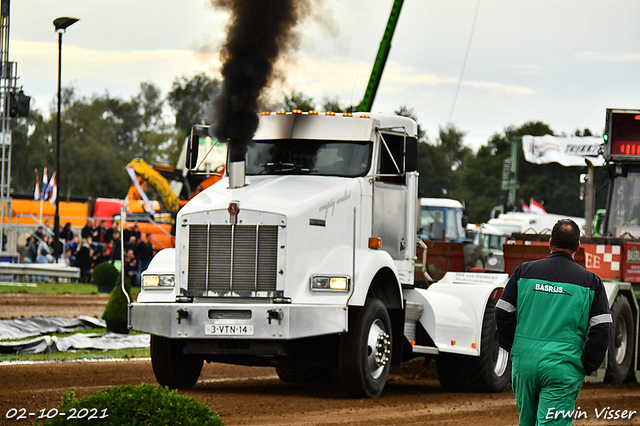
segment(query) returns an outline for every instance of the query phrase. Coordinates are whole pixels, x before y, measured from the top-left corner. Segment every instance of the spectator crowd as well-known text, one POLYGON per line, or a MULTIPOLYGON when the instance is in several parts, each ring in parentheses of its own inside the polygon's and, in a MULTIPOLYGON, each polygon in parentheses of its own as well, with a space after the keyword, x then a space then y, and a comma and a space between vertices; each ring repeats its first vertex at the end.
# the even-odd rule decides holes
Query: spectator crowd
MULTIPOLYGON (((104 262, 111 262, 119 269, 124 266, 124 271, 134 286, 139 286, 141 273, 148 268, 150 262, 155 254, 155 250, 152 241, 152 234, 142 235, 137 224, 129 224, 123 233, 124 247, 124 265, 121 265, 121 238, 118 221, 113 220, 111 226, 107 228, 107 221, 101 220, 97 226, 94 219, 90 218, 78 234, 73 231, 71 223, 66 223, 60 231, 60 239, 64 244, 64 256, 69 265, 79 267, 82 282, 90 282, 94 266, 104 262)), ((53 233, 49 221, 45 221, 44 226, 40 226, 26 239, 24 258, 24 263, 51 263, 55 262, 52 245, 53 233)))

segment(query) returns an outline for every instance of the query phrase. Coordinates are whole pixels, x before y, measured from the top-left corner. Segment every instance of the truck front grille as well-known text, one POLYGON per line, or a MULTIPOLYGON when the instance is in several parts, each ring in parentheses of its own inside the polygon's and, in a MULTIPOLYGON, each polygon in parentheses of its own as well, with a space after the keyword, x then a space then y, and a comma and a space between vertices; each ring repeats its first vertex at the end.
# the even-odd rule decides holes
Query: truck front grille
POLYGON ((189 225, 189 236, 188 288, 194 296, 233 296, 238 297, 271 296, 276 292, 278 227, 274 225, 189 225))

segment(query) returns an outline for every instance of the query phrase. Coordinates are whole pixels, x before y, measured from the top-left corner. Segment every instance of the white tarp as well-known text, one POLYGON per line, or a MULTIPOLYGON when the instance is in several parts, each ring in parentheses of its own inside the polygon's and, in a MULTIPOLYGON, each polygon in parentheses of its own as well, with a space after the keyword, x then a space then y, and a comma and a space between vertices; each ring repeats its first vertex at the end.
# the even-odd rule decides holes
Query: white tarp
POLYGON ((63 337, 45 335, 54 332, 64 333, 86 328, 104 328, 106 324, 103 320, 85 316, 74 318, 41 317, 0 320, 0 340, 5 340, 0 342, 0 354, 32 353, 74 351, 85 349, 105 350, 112 349, 137 348, 148 348, 150 343, 150 336, 146 334, 138 334, 132 335, 106 332, 102 333, 78 333, 63 337), (27 340, 14 340, 34 336, 40 336, 27 340))
POLYGON ((0 342, 0 353, 5 353, 14 354, 18 353, 25 354, 32 353, 76 351, 83 349, 103 350, 133 348, 148 348, 150 344, 150 336, 147 334, 138 334, 134 335, 106 332, 108 333, 77 333, 66 337, 50 336, 41 336, 33 339, 7 342, 0 342))
POLYGON ((603 142, 601 137, 557 137, 549 135, 541 136, 536 136, 524 135, 522 138, 522 147, 524 155, 526 161, 536 164, 544 164, 556 162, 564 166, 586 166, 585 159, 589 159, 595 166, 601 166, 605 163, 603 156, 598 154, 603 142))
POLYGON ((0 339, 19 339, 41 335, 56 332, 62 333, 75 331, 85 328, 105 328, 107 324, 102 320, 87 316, 81 316, 76 318, 43 317, 19 318, 0 320, 0 339))

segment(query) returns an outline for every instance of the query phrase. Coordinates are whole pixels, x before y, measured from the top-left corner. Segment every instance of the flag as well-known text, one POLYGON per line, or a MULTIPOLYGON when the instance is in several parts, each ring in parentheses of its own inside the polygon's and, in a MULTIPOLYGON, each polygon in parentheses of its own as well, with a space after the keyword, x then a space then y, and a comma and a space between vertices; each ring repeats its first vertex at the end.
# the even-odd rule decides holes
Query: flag
POLYGON ((57 197, 57 186, 56 173, 55 171, 51 178, 50 187, 50 196, 48 200, 50 202, 54 204, 56 203, 57 197))
POLYGON ((40 186, 38 170, 36 167, 35 171, 36 177, 36 183, 34 193, 34 201, 39 201, 40 199, 40 186))
POLYGON ((521 199, 521 205, 522 211, 527 213, 531 213, 531 210, 529 206, 521 199))
POLYGON ((41 196, 42 200, 46 200, 48 191, 49 190, 48 185, 47 167, 45 167, 43 173, 43 180, 42 191, 41 196))
POLYGON ((536 201, 532 198, 530 200, 530 209, 531 213, 542 214, 547 214, 547 213, 542 204, 536 201))

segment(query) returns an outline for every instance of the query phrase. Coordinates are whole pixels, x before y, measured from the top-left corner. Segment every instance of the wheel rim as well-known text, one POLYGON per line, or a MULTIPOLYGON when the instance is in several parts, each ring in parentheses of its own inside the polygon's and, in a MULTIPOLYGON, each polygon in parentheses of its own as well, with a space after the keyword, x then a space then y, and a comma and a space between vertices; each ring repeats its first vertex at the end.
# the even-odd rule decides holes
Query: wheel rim
MULTIPOLYGON (((509 353, 501 347, 498 347, 496 351, 494 351, 493 362, 494 360, 494 374, 500 378, 505 372, 508 366, 509 360, 509 353)), ((497 328, 495 328, 494 333, 494 341, 498 343, 498 335, 497 328)))
POLYGON ((380 319, 376 319, 372 324, 367 337, 367 363, 370 374, 375 379, 381 377, 387 364, 389 361, 389 356, 391 353, 391 342, 389 334, 387 334, 383 323, 380 319))
POLYGON ((494 372, 496 376, 501 377, 505 372, 508 366, 509 356, 507 351, 500 347, 499 346, 497 353, 494 368, 494 372))
POLYGON ((626 320, 623 316, 619 316, 616 322, 616 328, 614 336, 615 340, 615 361, 617 364, 621 364, 624 362, 626 355, 628 343, 627 326, 626 320))

